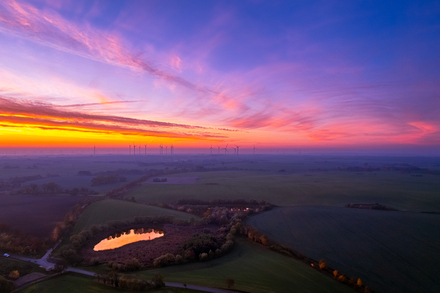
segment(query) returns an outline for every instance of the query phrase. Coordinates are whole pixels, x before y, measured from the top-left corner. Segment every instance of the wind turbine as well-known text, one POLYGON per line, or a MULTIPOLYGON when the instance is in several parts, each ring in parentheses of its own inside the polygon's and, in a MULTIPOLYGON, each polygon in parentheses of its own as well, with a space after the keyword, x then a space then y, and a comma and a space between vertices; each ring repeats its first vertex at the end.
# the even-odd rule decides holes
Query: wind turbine
POLYGON ((96 153, 96 146, 94 144, 94 156, 96 153))
POLYGON ((145 146, 145 154, 146 156, 147 145, 148 144, 143 145, 145 146))
POLYGON ((133 144, 134 152, 134 156, 136 153, 135 154, 136 146, 136 145, 133 144))
POLYGON ((218 146, 218 155, 220 155, 220 146, 218 146))
POLYGON ((236 145, 237 153, 237 157, 239 153, 239 147, 241 146, 236 145))
POLYGON ((224 149, 225 151, 225 156, 228 151, 227 149, 228 145, 228 143, 224 149))
POLYGON ((131 155, 131 143, 129 146, 129 155, 131 155))
POLYGON ((170 150, 171 155, 174 155, 174 147, 175 146, 171 145, 170 150))
POLYGON ((213 148, 211 143, 210 152, 211 150, 211 155, 212 157, 213 148))
POLYGON ((254 154, 255 156, 256 150, 255 144, 253 148, 254 154))

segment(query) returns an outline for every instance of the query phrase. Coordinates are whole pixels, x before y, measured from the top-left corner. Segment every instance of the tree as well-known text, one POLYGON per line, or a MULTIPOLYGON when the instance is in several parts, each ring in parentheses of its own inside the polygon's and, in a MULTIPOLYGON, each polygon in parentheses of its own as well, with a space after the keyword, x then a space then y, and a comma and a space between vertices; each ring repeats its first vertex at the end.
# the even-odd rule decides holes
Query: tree
POLYGON ((57 184, 53 182, 48 182, 50 183, 44 184, 43 183, 42 188, 45 193, 49 193, 53 194, 58 193, 62 191, 62 188, 57 184))
POLYGON ((77 196, 78 195, 80 190, 77 188, 73 188, 70 192, 71 195, 73 196, 77 196))
POLYGON ((58 259, 56 262, 54 269, 54 270, 58 272, 62 272, 67 266, 68 265, 66 260, 64 259, 58 259))
POLYGON ((139 270, 141 268, 141 264, 137 258, 132 258, 125 261, 126 270, 127 269, 129 271, 139 270))
POLYGON ((259 239, 261 243, 262 244, 266 246, 268 245, 268 239, 265 235, 261 235, 259 238, 259 239))
POLYGON ((110 281, 112 286, 117 287, 118 287, 118 281, 119 277, 117 273, 117 272, 112 270, 108 274, 107 272, 107 276, 110 281))
POLYGON ((162 275, 158 274, 157 274, 155 275, 154 275, 152 279, 152 283, 154 284, 154 288, 158 289, 164 286, 165 286, 165 284, 163 280, 164 280, 164 277, 162 275))
POLYGON ((227 280, 226 278, 226 282, 228 289, 231 289, 235 282, 232 278, 228 278, 227 280))
POLYGON ((26 187, 26 189, 27 193, 36 194, 39 192, 39 186, 36 184, 30 184, 30 185, 26 187))
POLYGON ((326 262, 324 261, 326 260, 321 259, 319 262, 319 268, 322 270, 327 269, 328 266, 326 262))
POLYGON ((343 283, 346 282, 347 279, 346 278, 344 275, 339 275, 338 280, 339 281, 343 283))

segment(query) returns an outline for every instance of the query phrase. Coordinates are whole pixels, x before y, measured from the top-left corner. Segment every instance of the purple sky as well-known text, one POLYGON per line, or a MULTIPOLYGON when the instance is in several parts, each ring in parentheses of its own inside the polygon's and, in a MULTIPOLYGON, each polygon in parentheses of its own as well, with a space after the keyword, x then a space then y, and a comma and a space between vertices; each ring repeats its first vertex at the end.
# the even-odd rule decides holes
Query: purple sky
POLYGON ((38 142, 42 145, 60 144, 66 140, 66 146, 76 145, 69 139, 73 134, 85 144, 122 145, 135 141, 178 144, 190 147, 229 143, 250 147, 254 144, 263 147, 325 147, 358 148, 368 146, 391 148, 405 145, 436 148, 440 145, 440 5, 437 1, 276 1, 19 1, 4 0, 0 2, 0 139, 2 146, 23 145, 38 142))

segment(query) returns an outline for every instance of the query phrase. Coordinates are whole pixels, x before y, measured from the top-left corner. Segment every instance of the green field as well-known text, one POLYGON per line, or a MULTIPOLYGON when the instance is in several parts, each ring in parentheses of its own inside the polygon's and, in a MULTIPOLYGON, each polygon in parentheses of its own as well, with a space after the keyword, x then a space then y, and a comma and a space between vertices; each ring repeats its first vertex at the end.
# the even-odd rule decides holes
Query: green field
POLYGON ((194 284, 210 287, 226 288, 226 278, 233 278, 235 282, 233 289, 256 293, 278 292, 293 292, 297 293, 308 292, 353 292, 353 290, 347 286, 341 284, 331 278, 324 275, 308 266, 293 259, 271 251, 259 245, 250 242, 244 239, 238 239, 235 247, 232 252, 220 258, 211 261, 188 264, 138 272, 133 274, 140 278, 149 279, 155 274, 160 274, 164 276, 166 282, 174 282, 194 284))
POLYGON ((413 177, 409 174, 401 174, 397 172, 390 172, 380 171, 358 175, 353 172, 311 172, 287 174, 279 173, 261 172, 229 171, 222 172, 187 173, 171 175, 167 177, 196 177, 200 178, 196 184, 145 184, 133 190, 126 195, 127 198, 135 197, 137 201, 154 203, 167 202, 173 202, 183 198, 214 199, 246 199, 267 200, 274 204, 283 206, 308 204, 317 205, 343 206, 347 203, 354 202, 380 203, 405 210, 435 210, 440 211, 440 181, 436 175, 425 175, 421 177, 413 177), (207 185, 207 183, 218 183, 218 185, 207 185))
POLYGON ((0 256, 0 275, 2 276, 9 275, 10 272, 14 270, 18 270, 20 275, 20 277, 26 275, 30 273, 35 272, 45 273, 46 271, 35 264, 12 259, 3 257, 4 256, 0 256))
POLYGON ((247 222, 257 228, 271 239, 315 259, 325 259, 331 267, 351 276, 359 277, 369 286, 381 292, 439 292, 440 282, 438 275, 438 265, 440 261, 440 215, 424 214, 409 212, 397 212, 311 206, 276 208, 270 211, 251 217, 247 222))
MULTIPOLYGON (((120 292, 140 292, 142 291, 124 290, 115 288, 97 283, 90 277, 73 274, 68 274, 31 285, 19 291, 22 293, 51 293, 55 292, 72 293, 79 293, 120 292)), ((159 290, 147 291, 154 293, 196 293, 200 291, 174 288, 163 288, 159 290)))
POLYGON ((173 216, 177 218, 186 220, 192 218, 198 219, 197 216, 186 213, 168 209, 165 209, 153 206, 119 200, 105 200, 96 202, 89 206, 87 208, 83 213, 77 223, 73 232, 73 233, 77 233, 93 225, 105 224, 110 221, 132 219, 137 216, 159 216, 164 215, 173 216))

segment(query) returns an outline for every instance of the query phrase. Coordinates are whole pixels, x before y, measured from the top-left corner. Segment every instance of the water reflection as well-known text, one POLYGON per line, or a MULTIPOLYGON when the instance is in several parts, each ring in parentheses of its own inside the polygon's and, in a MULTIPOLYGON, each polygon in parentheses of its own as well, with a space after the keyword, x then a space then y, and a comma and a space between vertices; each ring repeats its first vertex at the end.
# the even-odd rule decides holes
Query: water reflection
POLYGON ((163 236, 165 232, 158 230, 139 228, 141 229, 131 229, 127 231, 117 233, 114 235, 104 239, 100 242, 94 247, 94 251, 99 251, 113 249, 121 247, 128 244, 140 241, 147 240, 152 240, 163 236))

